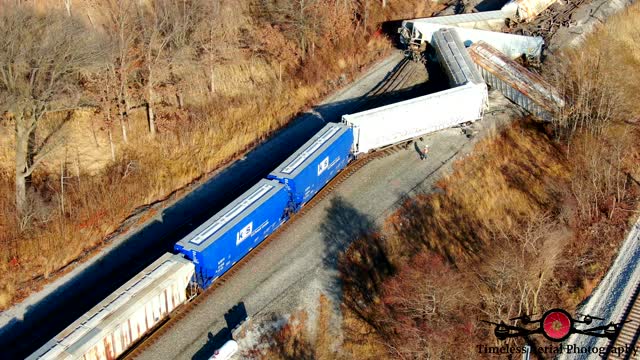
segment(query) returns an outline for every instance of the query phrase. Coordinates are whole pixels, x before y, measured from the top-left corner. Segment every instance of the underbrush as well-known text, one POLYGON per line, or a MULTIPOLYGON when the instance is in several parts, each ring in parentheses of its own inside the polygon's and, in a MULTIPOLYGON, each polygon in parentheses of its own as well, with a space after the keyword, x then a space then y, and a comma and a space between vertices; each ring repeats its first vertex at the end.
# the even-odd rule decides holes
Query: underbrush
MULTIPOLYGON (((494 336, 494 327, 481 320, 519 325, 515 317, 528 314, 536 318, 550 308, 563 308, 571 312, 590 294, 611 265, 630 225, 637 221, 640 208, 640 108, 636 99, 640 78, 637 71, 640 53, 634 45, 640 11, 640 5, 633 5, 628 11, 613 17, 578 49, 565 51, 553 64, 547 64, 544 74, 568 100, 568 106, 548 125, 527 118, 518 120, 498 134, 480 141, 469 156, 454 163, 452 172, 438 183, 436 191, 407 198, 387 220, 382 233, 368 234, 353 242, 340 258, 339 268, 342 285, 342 338, 338 358, 351 359, 397 358, 402 359, 435 358, 439 359, 486 358, 477 348, 481 345, 505 345, 494 336)), ((526 339, 533 347, 551 345, 540 335, 526 339)), ((522 340, 510 339, 507 345, 522 345, 522 340)))
MULTIPOLYGON (((567 147, 549 138, 545 129, 525 120, 478 144, 471 156, 457 162, 451 175, 440 181, 436 192, 408 199, 387 221, 382 251, 368 238, 359 240, 350 247, 341 260, 345 335, 344 352, 353 354, 364 350, 368 359, 379 356, 455 358, 461 357, 482 358, 475 346, 496 343, 492 328, 478 320, 501 321, 525 314, 540 314, 554 306, 573 310, 593 289, 610 265, 637 210, 640 187, 624 175, 619 189, 607 188, 606 183, 614 180, 593 176, 598 169, 588 167, 593 160, 593 149, 611 149, 622 140, 618 135, 617 124, 607 130, 596 147, 588 136, 575 138, 574 146, 586 141, 582 152, 567 156, 567 147), (596 210, 580 206, 576 199, 582 197, 601 202, 596 210), (583 183, 598 184, 597 189, 578 185, 583 183)), ((640 154, 640 130, 637 126, 621 125, 631 136, 625 137, 623 144, 629 151, 618 165, 623 174, 637 177, 640 154)), ((616 152, 608 152, 607 163, 615 160, 616 152)))
MULTIPOLYGON (((408 2, 393 2, 384 10, 377 4, 364 4, 367 15, 366 23, 346 10, 341 14, 323 14, 321 31, 327 25, 332 37, 316 38, 309 34, 314 47, 301 50, 294 36, 285 25, 275 25, 253 13, 248 3, 226 6, 221 10, 241 14, 247 22, 239 21, 229 28, 229 33, 254 42, 230 49, 220 48, 223 55, 213 67, 214 89, 207 89, 209 77, 201 75, 200 64, 186 64, 184 69, 174 71, 177 76, 189 77, 191 86, 181 90, 185 107, 177 105, 170 81, 158 94, 156 125, 158 130, 154 138, 149 136, 143 107, 135 104, 120 134, 120 124, 104 120, 106 109, 101 109, 72 116, 79 131, 74 137, 88 138, 102 156, 81 161, 77 159, 91 151, 74 141, 55 150, 31 178, 30 201, 23 217, 16 217, 13 164, 7 163, 0 175, 0 229, 0 271, 4 274, 0 280, 0 310, 15 303, 82 260, 96 253, 114 232, 125 232, 132 226, 140 225, 155 214, 144 209, 210 174, 258 144, 325 95, 353 79, 365 68, 390 50, 390 40, 378 30, 381 22, 390 19, 430 15, 429 6, 417 9, 408 2), (123 228, 122 223, 134 215, 135 219, 123 228), (124 128, 128 133, 128 142, 124 137, 124 128)), ((13 140, 8 137, 1 142, 8 149, 13 148, 13 140)), ((58 2, 38 4, 46 9, 60 6, 58 2)), ((86 10, 79 4, 73 10, 79 13, 86 10)), ((11 161, 9 154, 1 159, 11 161)), ((8 125, 6 134, 13 133, 8 125)))

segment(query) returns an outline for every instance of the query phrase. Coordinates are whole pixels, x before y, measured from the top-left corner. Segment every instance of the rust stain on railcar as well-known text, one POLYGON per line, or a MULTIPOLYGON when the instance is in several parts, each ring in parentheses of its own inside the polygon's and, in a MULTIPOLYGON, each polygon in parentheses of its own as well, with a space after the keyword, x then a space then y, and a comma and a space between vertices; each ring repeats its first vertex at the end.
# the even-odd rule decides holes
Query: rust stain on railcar
POLYGON ((558 91, 538 74, 533 73, 516 62, 510 59, 493 47, 484 42, 480 41, 472 45, 468 48, 468 52, 475 64, 485 71, 493 75, 528 98, 534 103, 540 107, 552 113, 555 113, 565 106, 565 101, 558 91))

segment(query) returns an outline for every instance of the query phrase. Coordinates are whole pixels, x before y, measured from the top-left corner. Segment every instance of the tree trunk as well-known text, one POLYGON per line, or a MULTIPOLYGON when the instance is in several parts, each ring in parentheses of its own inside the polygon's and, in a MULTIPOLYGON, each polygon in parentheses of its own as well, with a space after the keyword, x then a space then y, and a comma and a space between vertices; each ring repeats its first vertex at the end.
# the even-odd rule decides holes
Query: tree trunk
POLYGON ((111 128, 109 126, 108 130, 108 134, 110 146, 112 162, 113 161, 115 162, 116 159, 115 154, 115 148, 113 140, 111 128))
POLYGON ((127 143, 128 141, 127 128, 126 129, 125 119, 125 115, 124 110, 123 112, 121 108, 120 115, 120 122, 123 140, 124 143, 127 143))
POLYGON ((15 164, 16 176, 16 209, 18 216, 22 218, 25 213, 26 207, 27 182, 29 175, 29 169, 31 161, 30 146, 30 140, 34 131, 32 130, 35 120, 31 117, 27 119, 23 116, 16 117, 16 160, 15 164))
POLYGON ((64 3, 68 16, 71 17, 71 10, 72 0, 64 0, 64 3))
POLYGON ((150 101, 147 101, 147 111, 148 121, 150 133, 154 137, 156 133, 155 118, 153 107, 150 101))
POLYGON ((179 109, 183 109, 184 107, 184 99, 181 91, 178 91, 176 94, 177 99, 178 103, 178 107, 179 109))
POLYGON ((210 66, 210 71, 209 69, 210 77, 210 85, 209 87, 210 93, 212 96, 215 92, 215 76, 213 68, 213 66, 210 66))

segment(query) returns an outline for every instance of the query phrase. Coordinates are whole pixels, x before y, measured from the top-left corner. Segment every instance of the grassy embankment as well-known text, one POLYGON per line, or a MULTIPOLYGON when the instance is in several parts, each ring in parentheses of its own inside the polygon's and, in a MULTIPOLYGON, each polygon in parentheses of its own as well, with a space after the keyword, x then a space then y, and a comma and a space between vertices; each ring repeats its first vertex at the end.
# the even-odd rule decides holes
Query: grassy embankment
MULTIPOLYGON (((60 132, 63 142, 33 174, 31 181, 35 193, 27 223, 21 223, 15 215, 13 124, 3 122, 0 158, 0 229, 0 310, 23 298, 60 273, 60 269, 80 258, 87 258, 103 245, 103 241, 140 207, 162 200, 175 191, 206 176, 257 144, 323 96, 352 79, 367 66, 390 50, 390 42, 377 31, 377 24, 386 19, 425 16, 430 14, 427 6, 417 8, 408 1, 393 2, 384 10, 377 4, 366 4, 366 9, 341 2, 323 2, 322 7, 304 8, 315 20, 313 34, 304 34, 314 41, 311 50, 308 45, 303 49, 289 23, 275 24, 278 9, 271 15, 256 11, 251 0, 221 5, 222 19, 232 19, 224 23, 227 40, 219 44, 222 56, 214 66, 215 93, 208 89, 207 58, 198 59, 183 70, 190 84, 184 91, 184 109, 178 109, 175 99, 162 95, 158 105, 158 133, 154 139, 148 136, 144 109, 133 109, 126 124, 129 140, 126 144, 118 126, 110 128, 116 155, 112 161, 108 133, 109 126, 103 122, 104 109, 59 115, 72 117, 60 132), (362 11, 366 11, 367 23, 363 22, 362 11)), ((40 128, 38 137, 44 137, 60 118, 50 116, 48 125, 40 128)), ((79 16, 96 9, 74 3, 73 13, 79 16)), ((134 223, 139 224, 155 214, 146 212, 134 223)), ((92 13, 89 19, 100 19, 101 14, 92 13)), ((60 7, 60 2, 52 2, 51 7, 60 7)))
MULTIPOLYGON (((444 359, 485 358, 477 349, 478 344, 497 345, 492 327, 478 320, 505 321, 523 314, 540 314, 555 306, 571 311, 590 294, 609 267, 631 223, 638 218, 640 187, 640 106, 636 99, 640 85, 640 53, 633 41, 640 18, 640 5, 635 5, 626 12, 614 17, 589 37, 583 47, 565 52, 555 63, 545 65, 545 73, 573 102, 553 123, 544 125, 530 119, 523 119, 477 145, 471 156, 455 162, 453 172, 437 184, 442 191, 410 198, 391 216, 380 234, 372 234, 353 244, 342 257, 340 267, 343 282, 342 329, 333 357, 348 359, 400 358, 405 359, 432 358, 444 359)), ((299 342, 287 340, 288 347, 274 346, 268 354, 268 358, 286 358, 293 354, 313 353, 319 345, 304 330, 291 334, 292 327, 285 327, 289 337, 307 339, 299 342)), ((543 345, 547 342, 540 336, 530 338, 535 345, 543 345)), ((275 344, 281 334, 276 331, 275 344)))

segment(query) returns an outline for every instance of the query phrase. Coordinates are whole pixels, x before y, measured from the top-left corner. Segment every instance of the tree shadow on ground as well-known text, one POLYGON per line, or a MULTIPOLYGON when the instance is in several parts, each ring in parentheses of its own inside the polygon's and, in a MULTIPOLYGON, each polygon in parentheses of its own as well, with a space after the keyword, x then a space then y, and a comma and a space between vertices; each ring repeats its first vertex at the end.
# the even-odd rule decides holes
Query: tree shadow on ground
POLYGON ((359 317, 375 327, 375 321, 370 311, 370 305, 380 293, 382 283, 386 277, 393 273, 393 267, 386 254, 384 240, 373 220, 367 215, 362 213, 341 197, 334 197, 326 211, 326 216, 320 228, 326 245, 325 265, 338 271, 338 276, 329 288, 331 292, 329 296, 338 304, 341 302, 355 313, 359 317))

